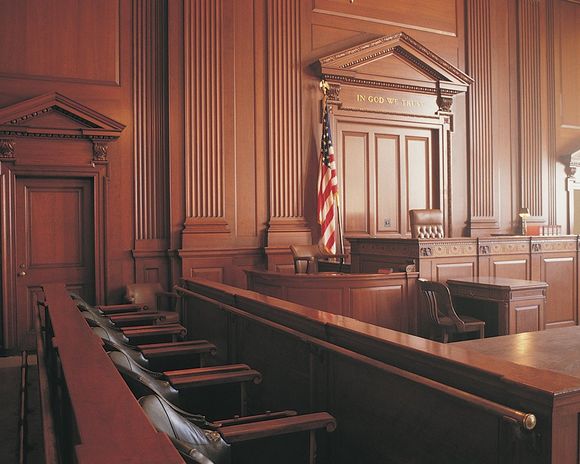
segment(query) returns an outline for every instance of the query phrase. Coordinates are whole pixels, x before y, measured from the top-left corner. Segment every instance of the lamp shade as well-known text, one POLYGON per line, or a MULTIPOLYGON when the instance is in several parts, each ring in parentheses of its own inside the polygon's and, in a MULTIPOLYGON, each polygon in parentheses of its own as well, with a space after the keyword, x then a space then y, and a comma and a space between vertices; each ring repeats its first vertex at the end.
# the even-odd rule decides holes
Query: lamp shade
POLYGON ((521 218, 528 218, 530 215, 529 208, 525 207, 521 207, 518 214, 521 218))

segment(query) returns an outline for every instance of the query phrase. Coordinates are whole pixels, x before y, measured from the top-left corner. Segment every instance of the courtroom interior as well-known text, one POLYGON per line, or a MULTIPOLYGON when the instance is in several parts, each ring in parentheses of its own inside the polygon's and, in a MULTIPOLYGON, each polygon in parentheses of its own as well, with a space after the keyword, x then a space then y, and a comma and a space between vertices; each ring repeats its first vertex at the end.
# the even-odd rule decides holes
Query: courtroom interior
POLYGON ((580 463, 580 187, 580 125, 580 0, 0 0, 0 394, 8 404, 0 414, 0 462, 13 463, 392 464, 580 463))

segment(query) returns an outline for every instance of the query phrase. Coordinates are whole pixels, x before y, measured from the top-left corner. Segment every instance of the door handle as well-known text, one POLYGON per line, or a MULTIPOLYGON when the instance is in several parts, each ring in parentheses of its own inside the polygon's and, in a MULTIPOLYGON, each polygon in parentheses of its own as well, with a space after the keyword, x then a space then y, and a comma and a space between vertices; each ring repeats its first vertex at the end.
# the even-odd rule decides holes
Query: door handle
POLYGON ((21 277, 26 276, 26 272, 25 271, 21 271, 17 273, 17 276, 21 277))

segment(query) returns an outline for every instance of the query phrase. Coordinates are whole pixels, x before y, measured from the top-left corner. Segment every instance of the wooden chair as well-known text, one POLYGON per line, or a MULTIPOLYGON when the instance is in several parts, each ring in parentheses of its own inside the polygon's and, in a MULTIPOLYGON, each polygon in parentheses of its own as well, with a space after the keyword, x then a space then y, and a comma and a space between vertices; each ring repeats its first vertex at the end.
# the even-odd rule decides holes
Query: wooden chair
POLYGON ((444 238, 443 216, 442 211, 437 209, 414 209, 409 211, 412 238, 444 238))
POLYGON ((345 256, 340 254, 332 254, 327 252, 321 244, 314 244, 312 245, 291 245, 290 248, 293 256, 295 273, 300 274, 304 273, 309 274, 318 272, 318 260, 323 258, 340 259, 339 272, 345 256))
POLYGON ((418 279, 419 288, 423 297, 422 312, 429 324, 429 338, 435 340, 440 337, 444 343, 448 343, 450 335, 461 333, 476 333, 479 338, 483 338, 485 322, 468 316, 458 315, 454 308, 449 290, 445 284, 438 282, 430 281, 423 279, 418 279))

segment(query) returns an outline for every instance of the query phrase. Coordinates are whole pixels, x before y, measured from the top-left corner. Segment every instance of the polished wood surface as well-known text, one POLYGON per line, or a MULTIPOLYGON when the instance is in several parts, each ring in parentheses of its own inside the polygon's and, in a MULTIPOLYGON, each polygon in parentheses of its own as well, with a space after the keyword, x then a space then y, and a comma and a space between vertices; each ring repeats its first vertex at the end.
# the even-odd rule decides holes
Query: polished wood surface
POLYGON ((564 236, 504 236, 472 238, 417 239, 351 238, 352 272, 373 272, 382 267, 405 268, 409 266, 419 272, 419 276, 428 280, 445 281, 452 279, 467 279, 481 277, 510 278, 546 282, 548 286, 544 317, 545 328, 552 328, 579 324, 579 315, 578 290, 579 286, 578 271, 579 236, 573 235, 564 236))
POLYGON ((335 273, 295 274, 255 271, 246 271, 248 278, 248 288, 262 294, 273 296, 339 315, 351 317, 358 320, 404 332, 415 333, 417 324, 416 273, 368 274, 347 274, 335 273))
POLYGON ((555 329, 541 332, 532 332, 480 340, 471 340, 457 343, 462 348, 519 364, 562 373, 580 378, 580 363, 578 359, 580 351, 580 326, 555 329))
POLYGON ((46 349, 50 367, 59 366, 59 371, 50 374, 62 379, 63 385, 50 385, 62 400, 54 404, 60 427, 61 440, 59 450, 61 459, 81 463, 128 462, 159 463, 179 463, 183 461, 165 434, 158 433, 150 424, 140 406, 106 354, 99 339, 92 332, 62 284, 48 284, 42 286, 48 308, 45 347, 58 347, 57 351, 53 348, 46 349))
POLYGON ((541 330, 545 330, 544 309, 548 284, 544 282, 498 277, 484 277, 478 277, 446 280, 452 295, 460 308, 462 313, 481 318, 486 322, 486 336, 502 335, 541 330), (475 304, 473 300, 483 302, 483 306, 475 304))
MULTIPOLYGON (((127 126, 117 142, 108 144, 107 164, 92 161, 92 143, 56 135, 54 128, 72 129, 75 111, 33 109, 6 120, 7 130, 0 139, 0 157, 4 186, 1 211, 13 211, 11 165, 36 169, 33 175, 61 174, 75 165, 73 176, 94 177, 96 219, 97 303, 120 302, 125 283, 160 280, 166 288, 183 276, 198 276, 241 286, 245 285, 245 269, 291 270, 289 245, 317 243, 319 236, 315 200, 320 138, 320 60, 356 48, 361 58, 370 42, 403 33, 422 46, 414 48, 402 40, 390 51, 348 64, 332 87, 332 127, 341 188, 341 212, 350 233, 362 236, 406 236, 406 208, 416 205, 445 208, 448 237, 479 236, 517 231, 519 207, 531 208, 533 225, 549 224, 572 225, 573 173, 561 163, 580 147, 577 84, 578 2, 570 0, 512 2, 447 0, 433 4, 426 0, 361 1, 305 0, 300 2, 237 0, 142 0, 63 0, 18 2, 1 0, 0 41, 5 46, 0 63, 0 107, 6 108, 34 97, 57 91, 127 126), (53 133, 26 138, 14 126, 51 127, 53 133), (473 79, 468 92, 452 95, 460 71, 473 79), (441 99, 432 93, 438 82, 441 99)), ((16 347, 13 317, 6 312, 14 306, 13 281, 2 287, 2 347, 16 347)), ((2 222, 3 279, 11 279, 15 221, 7 216, 2 222)), ((549 324, 571 321, 568 302, 549 324)), ((451 263, 442 273, 468 267, 451 263)), ((92 131, 94 121, 78 126, 92 131)), ((523 269, 528 263, 504 265, 523 269)))
POLYGON ((220 354, 229 353, 236 362, 247 362, 262 372, 265 378, 284 379, 275 388, 265 381, 259 386, 260 396, 274 403, 291 392, 295 408, 303 404, 321 404, 336 417, 339 425, 332 442, 332 462, 377 462, 377 456, 422 462, 527 462, 575 463, 577 459, 578 437, 578 415, 580 411, 580 379, 562 373, 520 365, 466 350, 456 343, 446 345, 316 310, 253 292, 199 279, 186 279, 179 291, 184 297, 184 314, 192 331, 217 341, 220 354), (514 408, 523 414, 533 412, 538 422, 534 433, 528 435, 517 432, 510 437, 509 429, 488 428, 486 424, 499 424, 493 417, 499 410, 497 405, 513 409, 500 412, 501 417, 512 417, 514 408), (441 440, 460 440, 450 448, 440 446, 441 440), (502 449, 505 438, 516 448, 502 449), (359 427, 361 416, 365 418, 365 427, 359 427), (285 347, 273 351, 266 346, 285 347), (392 440, 381 440, 387 434, 392 440), (453 396, 452 406, 446 401, 453 396), (488 412, 481 414, 480 405, 488 412))

